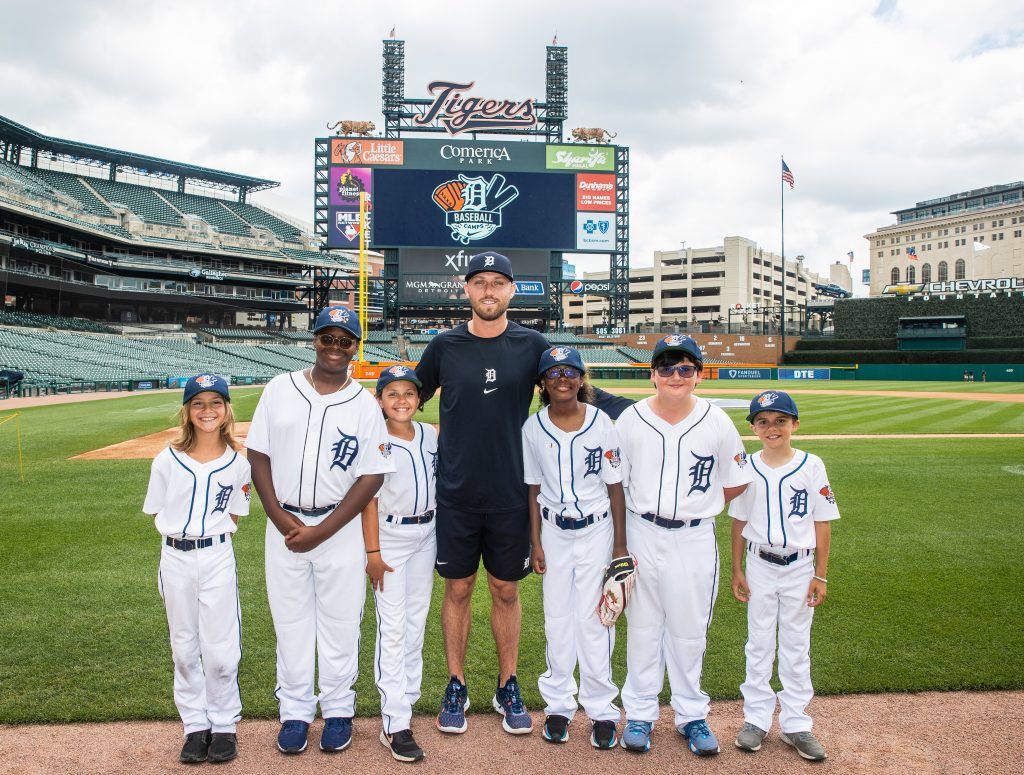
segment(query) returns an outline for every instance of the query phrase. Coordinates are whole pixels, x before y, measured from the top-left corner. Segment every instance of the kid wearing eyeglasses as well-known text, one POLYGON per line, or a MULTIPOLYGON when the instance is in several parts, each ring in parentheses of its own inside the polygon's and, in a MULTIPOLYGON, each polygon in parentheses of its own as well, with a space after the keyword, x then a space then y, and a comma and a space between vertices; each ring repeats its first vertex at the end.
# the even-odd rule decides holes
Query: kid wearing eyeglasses
POLYGON ((548 670, 539 677, 538 686, 546 705, 543 738, 552 743, 567 742, 569 725, 578 707, 574 671, 579 663, 579 701, 591 721, 591 745, 608 750, 617 744, 616 725, 621 712, 614 702, 618 691, 610 676, 615 630, 602 625, 596 613, 602 587, 603 570, 612 558, 626 556, 625 509, 618 438, 613 422, 605 413, 587 403, 591 389, 580 353, 572 347, 552 347, 542 354, 538 367, 541 409, 523 424, 524 479, 528 487, 533 570, 542 576, 548 670))
POLYGON ((616 424, 626 469, 622 478, 626 489, 627 535, 631 551, 637 559, 638 579, 627 612, 627 673, 621 696, 627 719, 621 747, 640 752, 650 749, 652 724, 659 716, 658 698, 667 668, 676 727, 693 753, 701 756, 719 753, 719 743, 707 724, 709 697, 700 687, 707 633, 718 588, 719 561, 714 520, 728 502, 739 495, 752 479, 740 435, 724 410, 693 394, 702 377, 703 359, 699 346, 688 336, 668 335, 658 341, 653 351, 651 377, 657 393, 625 410, 616 424))

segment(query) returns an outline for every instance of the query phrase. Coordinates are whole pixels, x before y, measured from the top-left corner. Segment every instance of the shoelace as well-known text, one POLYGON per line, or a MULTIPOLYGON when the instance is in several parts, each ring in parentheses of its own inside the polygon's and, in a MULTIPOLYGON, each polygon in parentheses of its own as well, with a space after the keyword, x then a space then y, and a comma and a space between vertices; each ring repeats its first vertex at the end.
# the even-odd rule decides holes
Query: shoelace
POLYGON ((517 682, 513 680, 509 680, 506 684, 505 689, 506 696, 508 700, 509 707, 512 713, 519 714, 525 712, 525 708, 521 698, 521 694, 517 682))
POLYGON ((706 738, 710 736, 710 730, 706 723, 702 722, 694 723, 690 728, 690 737, 697 736, 702 738, 706 738))
POLYGON ((627 723, 624 733, 628 731, 635 733, 639 732, 648 733, 650 730, 651 726, 648 722, 636 721, 631 721, 627 723))
POLYGON ((462 704, 459 690, 451 681, 446 689, 444 704, 444 711, 454 713, 461 709, 462 704))
POLYGON ((301 732, 303 729, 303 722, 299 721, 291 720, 293 721, 286 721, 283 726, 285 732, 293 731, 297 731, 301 732))

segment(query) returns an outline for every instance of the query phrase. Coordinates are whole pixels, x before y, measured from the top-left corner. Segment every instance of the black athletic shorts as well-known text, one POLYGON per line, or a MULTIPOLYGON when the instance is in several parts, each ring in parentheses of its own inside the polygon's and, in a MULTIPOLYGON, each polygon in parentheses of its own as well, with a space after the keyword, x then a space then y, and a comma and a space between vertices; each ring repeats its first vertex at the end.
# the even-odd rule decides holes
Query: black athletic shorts
POLYGON ((482 557, 485 570, 492 576, 503 581, 518 581, 530 574, 530 534, 528 510, 492 513, 479 513, 467 512, 438 504, 436 522, 437 553, 436 570, 441 577, 451 579, 468 578, 476 573, 482 557))

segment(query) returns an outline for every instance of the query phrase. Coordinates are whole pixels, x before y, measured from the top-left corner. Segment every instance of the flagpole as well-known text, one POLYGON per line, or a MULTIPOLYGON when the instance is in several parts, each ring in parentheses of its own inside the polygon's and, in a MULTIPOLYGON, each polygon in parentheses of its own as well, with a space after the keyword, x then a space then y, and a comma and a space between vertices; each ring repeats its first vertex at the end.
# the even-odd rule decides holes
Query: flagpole
MULTIPOLYGON (((780 216, 781 238, 782 278, 781 309, 780 317, 781 329, 781 349, 779 361, 780 366, 784 363, 785 351, 785 337, 786 287, 785 250, 784 231, 784 199, 785 179, 780 175, 780 216)), ((783 166, 785 163, 783 157, 780 157, 783 166)))

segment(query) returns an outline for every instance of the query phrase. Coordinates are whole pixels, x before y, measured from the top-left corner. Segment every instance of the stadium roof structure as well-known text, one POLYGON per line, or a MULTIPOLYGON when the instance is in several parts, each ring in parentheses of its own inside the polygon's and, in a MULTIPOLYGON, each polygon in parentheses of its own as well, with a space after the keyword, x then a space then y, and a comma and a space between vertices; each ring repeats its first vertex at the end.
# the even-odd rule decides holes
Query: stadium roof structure
POLYGON ((0 115, 0 156, 11 161, 17 161, 23 149, 31 149, 33 167, 37 166, 38 155, 42 153, 55 160, 109 168, 109 180, 117 180, 118 169, 125 169, 145 175, 160 177, 174 177, 178 179, 178 190, 184 193, 186 180, 211 188, 237 191, 241 202, 245 202, 247 193, 273 188, 281 184, 276 181, 228 172, 85 143, 47 136, 0 115))

